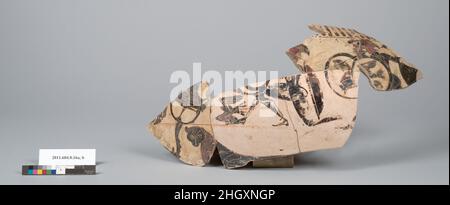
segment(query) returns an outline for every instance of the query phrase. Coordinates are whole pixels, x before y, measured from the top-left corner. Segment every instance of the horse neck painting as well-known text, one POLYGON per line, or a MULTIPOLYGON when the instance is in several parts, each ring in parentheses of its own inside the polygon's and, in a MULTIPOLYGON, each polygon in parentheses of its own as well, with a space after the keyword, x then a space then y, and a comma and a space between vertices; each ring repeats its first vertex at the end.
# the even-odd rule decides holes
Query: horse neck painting
POLYGON ((411 64, 407 62, 394 51, 386 46, 386 45, 371 37, 361 33, 353 29, 342 28, 329 26, 311 25, 310 29, 319 33, 311 38, 308 38, 301 44, 290 49, 286 52, 289 57, 301 72, 321 71, 333 69, 344 70, 360 70, 369 80, 370 85, 375 89, 379 91, 385 91, 405 88, 422 78, 422 73, 411 64))
POLYGON ((319 34, 288 50, 287 53, 301 73, 248 85, 236 90, 224 92, 215 97, 207 96, 208 84, 204 82, 195 85, 179 95, 177 99, 170 103, 158 117, 149 124, 149 131, 160 140, 161 144, 183 162, 193 165, 202 166, 208 163, 217 149, 223 165, 227 168, 236 168, 244 166, 251 162, 281 159, 305 152, 342 147, 348 139, 355 124, 356 117, 359 76, 361 72, 366 76, 374 89, 384 91, 405 88, 420 79, 421 73, 381 43, 372 38, 353 30, 341 28, 315 25, 310 27, 319 34))

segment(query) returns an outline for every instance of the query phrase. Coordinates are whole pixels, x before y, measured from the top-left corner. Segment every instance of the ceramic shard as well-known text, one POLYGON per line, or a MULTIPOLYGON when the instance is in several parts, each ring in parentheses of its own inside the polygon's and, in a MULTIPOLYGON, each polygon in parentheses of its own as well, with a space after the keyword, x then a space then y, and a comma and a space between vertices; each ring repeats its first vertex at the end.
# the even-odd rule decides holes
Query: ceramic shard
POLYGON ((310 29, 318 33, 301 44, 289 49, 286 53, 298 69, 300 73, 247 85, 239 89, 224 92, 216 96, 208 96, 208 84, 204 82, 194 85, 176 98, 148 126, 151 133, 158 138, 162 145, 182 161, 188 164, 200 166, 207 164, 217 148, 222 164, 227 168, 236 168, 244 166, 251 162, 261 166, 273 164, 288 164, 294 155, 305 152, 342 147, 350 135, 355 124, 357 105, 359 74, 364 73, 374 90, 385 91, 405 88, 422 78, 421 72, 379 41, 355 30, 329 26, 311 25, 310 29))

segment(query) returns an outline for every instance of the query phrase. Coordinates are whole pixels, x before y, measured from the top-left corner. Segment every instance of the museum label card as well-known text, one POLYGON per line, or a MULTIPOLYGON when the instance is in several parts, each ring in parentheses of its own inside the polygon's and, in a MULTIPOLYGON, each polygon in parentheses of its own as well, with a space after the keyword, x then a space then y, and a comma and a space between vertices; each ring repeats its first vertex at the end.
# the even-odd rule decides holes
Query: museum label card
POLYGON ((96 165, 96 149, 39 149, 39 165, 96 165))

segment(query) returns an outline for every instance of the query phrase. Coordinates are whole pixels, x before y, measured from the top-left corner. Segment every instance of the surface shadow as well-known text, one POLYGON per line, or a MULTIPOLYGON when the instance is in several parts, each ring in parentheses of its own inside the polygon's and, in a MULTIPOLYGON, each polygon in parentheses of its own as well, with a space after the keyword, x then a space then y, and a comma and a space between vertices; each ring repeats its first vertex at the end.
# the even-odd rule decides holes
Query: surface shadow
POLYGON ((387 139, 377 138, 377 136, 383 135, 382 130, 374 128, 361 126, 363 127, 356 127, 350 137, 347 144, 343 147, 338 149, 317 151, 313 152, 301 153, 295 156, 295 169, 302 169, 337 170, 349 170, 364 169, 374 167, 426 159, 434 157, 438 155, 448 153, 448 140, 446 143, 435 140, 428 140, 426 137, 422 138, 416 138, 409 141, 402 139, 387 142, 383 142, 387 139))

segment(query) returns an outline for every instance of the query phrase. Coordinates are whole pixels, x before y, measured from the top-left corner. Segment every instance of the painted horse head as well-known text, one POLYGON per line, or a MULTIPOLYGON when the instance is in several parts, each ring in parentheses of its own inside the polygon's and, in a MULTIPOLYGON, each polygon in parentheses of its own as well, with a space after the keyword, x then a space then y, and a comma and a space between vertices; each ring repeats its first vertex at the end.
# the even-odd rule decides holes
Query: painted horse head
POLYGON ((359 32, 353 29, 316 25, 310 25, 309 28, 319 34, 307 39, 303 43, 288 50, 287 54, 297 67, 301 73, 305 73, 317 71, 341 70, 341 79, 333 79, 339 82, 338 92, 343 92, 351 88, 361 71, 368 79, 370 84, 375 90, 382 91, 387 91, 405 88, 422 78, 422 72, 406 61, 395 52, 382 43, 375 39, 359 32))

